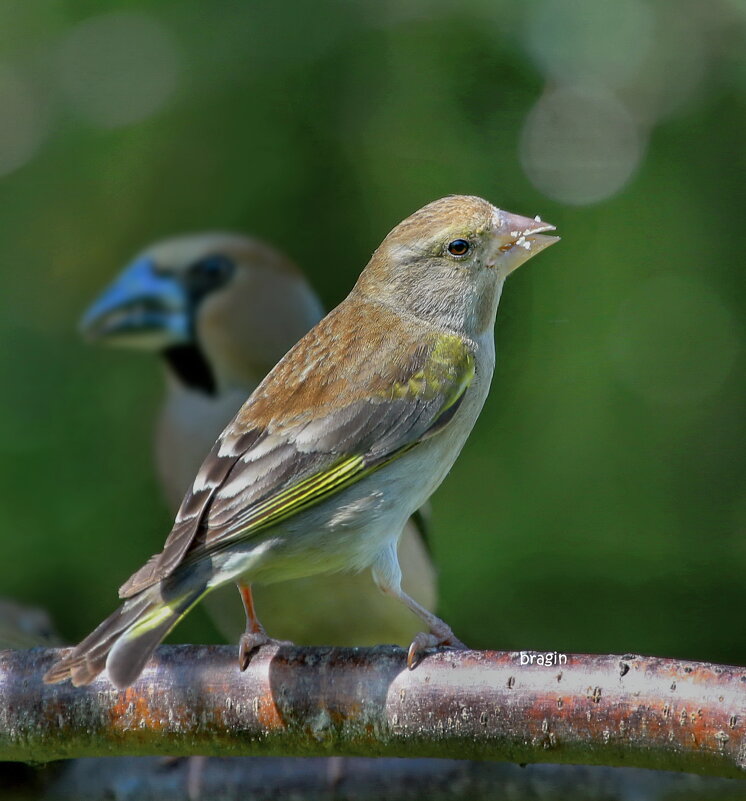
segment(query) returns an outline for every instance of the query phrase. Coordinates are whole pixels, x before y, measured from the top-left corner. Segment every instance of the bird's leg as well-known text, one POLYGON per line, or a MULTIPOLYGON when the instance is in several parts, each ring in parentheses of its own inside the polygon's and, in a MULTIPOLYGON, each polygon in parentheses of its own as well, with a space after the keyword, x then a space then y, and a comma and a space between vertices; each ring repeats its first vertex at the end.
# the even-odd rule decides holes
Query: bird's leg
POLYGON ((378 559, 372 567, 373 579, 381 591, 395 598, 404 604, 427 624, 429 631, 417 634, 410 645, 407 657, 407 665, 410 670, 416 667, 427 649, 445 646, 463 650, 468 647, 458 639, 447 624, 420 604, 401 589, 401 574, 396 551, 396 545, 392 544, 378 559))
POLYGON ((241 671, 245 671, 248 666, 252 652, 264 645, 269 644, 271 640, 258 619, 256 614, 250 585, 237 582, 237 586, 241 596, 246 616, 246 625, 245 632, 241 635, 239 643, 239 666, 241 671))

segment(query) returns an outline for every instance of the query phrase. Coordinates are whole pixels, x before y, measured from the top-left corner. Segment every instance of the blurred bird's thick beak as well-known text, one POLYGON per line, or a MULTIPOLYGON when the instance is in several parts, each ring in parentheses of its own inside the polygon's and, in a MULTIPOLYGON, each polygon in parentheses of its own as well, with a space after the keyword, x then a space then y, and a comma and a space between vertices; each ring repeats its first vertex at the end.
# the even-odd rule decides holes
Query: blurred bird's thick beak
POLYGON ((81 332, 88 340, 155 351, 190 340, 189 299, 185 290, 175 278, 157 272, 151 260, 143 258, 135 261, 98 297, 85 313, 79 325, 81 332))
POLYGON ((560 237, 543 235, 544 232, 556 230, 554 226, 537 218, 531 219, 500 210, 496 221, 495 236, 497 246, 495 257, 496 261, 507 276, 529 259, 556 242, 559 241, 560 237))

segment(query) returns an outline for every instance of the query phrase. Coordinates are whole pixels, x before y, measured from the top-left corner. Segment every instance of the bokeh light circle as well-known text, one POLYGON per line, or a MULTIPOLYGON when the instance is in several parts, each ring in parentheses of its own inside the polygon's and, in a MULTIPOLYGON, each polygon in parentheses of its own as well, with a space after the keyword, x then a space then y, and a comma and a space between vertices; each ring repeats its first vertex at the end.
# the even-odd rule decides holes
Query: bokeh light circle
POLYGON ((549 197, 568 204, 580 205, 596 203, 614 195, 625 185, 637 168, 644 152, 646 138, 629 112, 611 93, 600 88, 566 86, 551 90, 542 95, 527 116, 521 135, 520 156, 524 171, 534 186, 549 197))
POLYGON ((554 0, 532 4, 527 20, 526 37, 526 48, 545 73, 559 83, 573 83, 588 80, 589 76, 597 83, 614 87, 623 83, 637 72, 651 48, 655 23, 654 16, 649 6, 639 0, 554 0))
POLYGON ((8 174, 22 166, 34 156, 45 136, 47 127, 47 117, 30 84, 12 69, 0 67, 0 175, 8 174))
POLYGON ((178 86, 182 61, 178 46, 171 34, 158 20, 145 14, 130 12, 113 12, 88 19, 72 28, 60 43, 57 56, 58 78, 62 90, 76 110, 92 124, 105 128, 115 128, 143 120, 160 110, 172 97, 178 86))

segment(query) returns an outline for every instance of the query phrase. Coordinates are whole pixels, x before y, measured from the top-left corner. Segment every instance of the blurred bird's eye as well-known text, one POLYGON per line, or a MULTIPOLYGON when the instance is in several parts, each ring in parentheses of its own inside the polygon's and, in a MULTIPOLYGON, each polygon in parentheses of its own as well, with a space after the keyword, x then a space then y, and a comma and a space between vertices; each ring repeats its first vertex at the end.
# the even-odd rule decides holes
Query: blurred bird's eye
POLYGON ((229 282, 235 270, 235 264, 230 258, 221 254, 210 254, 191 264, 181 275, 181 280, 188 295, 195 306, 204 297, 220 288, 229 282))
POLYGON ((204 280, 212 281, 216 283, 224 281, 232 272, 233 268, 233 262, 223 255, 215 254, 206 257, 195 263, 190 269, 190 274, 196 278, 204 280))
POLYGON ((447 247, 450 254, 456 256, 464 256, 469 252, 470 248, 469 242, 463 239, 457 239, 450 242, 447 247))

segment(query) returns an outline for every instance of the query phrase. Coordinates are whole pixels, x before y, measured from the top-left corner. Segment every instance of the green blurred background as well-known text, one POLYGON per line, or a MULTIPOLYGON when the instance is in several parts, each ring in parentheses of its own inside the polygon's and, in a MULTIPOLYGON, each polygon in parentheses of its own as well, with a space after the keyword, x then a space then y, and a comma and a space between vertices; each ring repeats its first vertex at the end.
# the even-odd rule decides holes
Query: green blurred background
MULTIPOLYGON (((441 571, 442 613, 464 640, 477 647, 652 654, 745 663, 746 487, 744 480, 744 281, 745 5, 732 1, 495 0, 252 2, 169 0, 101 4, 92 0, 4 0, 0 5, 0 371, 1 525, 0 594, 49 608, 67 639, 78 639, 114 607, 118 585, 155 550, 171 523, 153 480, 150 437, 161 388, 160 364, 147 356, 86 347, 75 332, 79 314, 140 247, 164 235, 204 228, 236 229, 259 235, 286 249, 303 266, 329 308, 344 297, 373 249, 392 226, 421 205, 447 193, 475 193, 515 213, 541 216, 557 225, 563 241, 514 275, 504 293, 497 325, 498 362, 492 394, 464 453, 434 501, 434 545, 441 571)), ((207 616, 199 610, 175 632, 176 641, 217 641, 207 616)))

